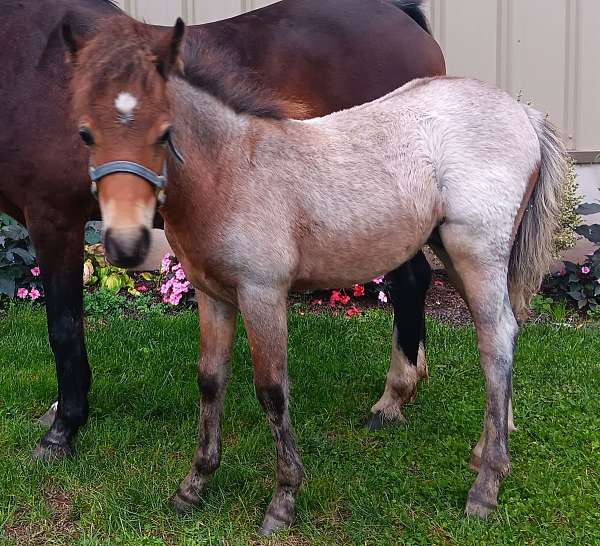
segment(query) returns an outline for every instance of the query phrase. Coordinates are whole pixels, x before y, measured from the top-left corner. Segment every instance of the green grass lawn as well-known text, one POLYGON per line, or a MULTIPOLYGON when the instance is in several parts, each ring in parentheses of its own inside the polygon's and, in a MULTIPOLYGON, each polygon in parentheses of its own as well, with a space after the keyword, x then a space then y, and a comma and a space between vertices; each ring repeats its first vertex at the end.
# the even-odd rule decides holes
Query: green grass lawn
POLYGON ((251 364, 245 336, 240 328, 225 409, 222 465, 206 495, 204 506, 191 516, 177 516, 169 509, 168 500, 188 470, 195 445, 196 406, 197 317, 191 313, 138 320, 118 318, 92 323, 86 333, 94 375, 90 421, 79 437, 75 458, 51 464, 31 463, 30 454, 43 431, 33 419, 44 411, 56 393, 53 361, 46 339, 43 312, 19 307, 0 317, 0 544, 280 544, 293 546, 307 544, 541 544, 600 544, 600 330, 530 326, 521 334, 515 366, 515 420, 520 429, 510 437, 513 471, 502 487, 498 512, 485 523, 463 517, 465 497, 475 475, 467 467, 470 451, 481 431, 484 402, 483 380, 478 363, 473 330, 430 322, 428 351, 431 379, 420 390, 417 402, 405 411, 410 423, 369 434, 363 426, 371 406, 381 394, 389 359, 391 316, 378 310, 356 320, 323 316, 290 314, 291 412, 307 476, 299 497, 297 526, 289 533, 267 541, 254 536, 273 489, 275 453, 267 426, 253 392, 251 364))

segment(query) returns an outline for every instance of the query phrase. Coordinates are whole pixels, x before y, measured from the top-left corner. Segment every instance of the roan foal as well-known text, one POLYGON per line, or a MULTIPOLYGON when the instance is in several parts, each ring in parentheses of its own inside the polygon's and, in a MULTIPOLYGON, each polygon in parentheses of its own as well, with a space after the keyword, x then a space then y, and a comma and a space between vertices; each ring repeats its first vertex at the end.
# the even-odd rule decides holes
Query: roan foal
POLYGON ((501 479, 509 473, 508 435, 514 344, 518 329, 513 310, 520 311, 537 287, 549 262, 559 194, 565 177, 565 149, 543 115, 518 103, 501 90, 478 81, 454 78, 419 79, 374 102, 312 121, 283 120, 276 106, 255 101, 252 89, 192 86, 177 62, 184 26, 179 20, 171 36, 152 46, 142 25, 126 20, 111 23, 87 44, 80 44, 65 27, 64 34, 74 60, 73 107, 83 138, 90 147, 93 177, 98 186, 108 254, 118 247, 132 248, 151 221, 168 162, 170 176, 163 213, 169 241, 199 293, 202 353, 198 378, 202 397, 198 447, 191 470, 175 494, 174 505, 182 511, 197 505, 205 486, 220 462, 220 420, 238 309, 243 315, 252 356, 256 394, 268 418, 277 450, 277 486, 260 531, 267 534, 293 523, 296 498, 303 474, 288 412, 287 335, 286 297, 290 289, 349 286, 395 269, 429 242, 443 260, 465 296, 473 316, 486 383, 487 399, 478 475, 469 493, 465 512, 485 518, 495 507, 501 479), (170 156, 168 144, 172 137, 186 161, 183 166, 170 156))

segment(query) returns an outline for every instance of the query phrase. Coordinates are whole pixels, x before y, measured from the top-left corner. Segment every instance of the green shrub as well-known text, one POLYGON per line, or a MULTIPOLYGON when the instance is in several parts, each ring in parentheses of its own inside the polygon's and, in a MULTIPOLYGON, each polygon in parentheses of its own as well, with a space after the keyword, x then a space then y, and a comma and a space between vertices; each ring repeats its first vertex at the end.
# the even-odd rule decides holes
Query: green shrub
POLYGON ((18 296, 23 299, 27 298, 35 300, 41 296, 41 283, 39 277, 39 270, 36 266, 36 260, 35 253, 26 229, 8 216, 0 213, 0 294, 13 298, 18 296))
POLYGON ((578 212, 578 207, 581 203, 581 199, 577 194, 578 189, 576 168, 574 162, 571 160, 567 177, 564 184, 562 197, 560 205, 560 213, 558 229, 555 235, 554 248, 554 255, 558 260, 564 253, 575 245, 577 230, 581 222, 581 218, 578 212))

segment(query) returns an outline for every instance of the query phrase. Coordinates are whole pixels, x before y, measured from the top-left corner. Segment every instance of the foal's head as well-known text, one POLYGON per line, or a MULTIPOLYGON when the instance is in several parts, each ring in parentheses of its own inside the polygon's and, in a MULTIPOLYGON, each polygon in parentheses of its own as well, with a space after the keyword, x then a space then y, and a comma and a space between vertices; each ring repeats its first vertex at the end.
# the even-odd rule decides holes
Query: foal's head
POLYGON ((177 68, 180 48, 185 28, 180 18, 172 30, 164 34, 124 17, 116 17, 102 23, 96 36, 86 43, 74 35, 68 23, 63 26, 63 35, 74 70, 72 84, 73 110, 82 140, 90 151, 90 174, 99 200, 105 227, 104 239, 107 255, 113 263, 126 267, 134 266, 143 260, 147 253, 156 205, 164 196, 161 186, 165 181, 167 155, 171 144, 170 137, 171 120, 166 83, 169 73, 177 68))

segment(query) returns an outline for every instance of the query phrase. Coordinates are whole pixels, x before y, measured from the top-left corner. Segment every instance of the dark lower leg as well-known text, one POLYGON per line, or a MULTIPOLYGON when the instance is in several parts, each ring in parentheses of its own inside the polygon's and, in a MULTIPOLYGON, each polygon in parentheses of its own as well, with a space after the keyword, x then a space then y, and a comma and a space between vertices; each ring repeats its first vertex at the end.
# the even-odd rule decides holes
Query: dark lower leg
POLYGON ((180 512, 188 512, 200 503, 202 492, 219 466, 221 457, 221 445, 220 422, 229 370, 229 365, 235 332, 236 310, 229 305, 220 303, 199 292, 198 293, 201 336, 201 356, 199 366, 198 380, 201 397, 197 448, 190 471, 179 487, 172 501, 175 509, 180 512))
POLYGON ((42 227, 28 223, 42 273, 42 279, 45 292, 49 338, 56 362, 58 385, 58 404, 55 418, 49 431, 44 435, 34 453, 34 457, 46 459, 72 454, 72 441, 78 429, 88 420, 88 395, 91 377, 84 340, 83 321, 82 277, 83 265, 83 238, 84 222, 74 222, 63 232, 56 230, 49 232, 47 223, 42 227))
POLYGON ((256 385, 257 396, 267 417, 276 446, 277 458, 277 483, 275 492, 267 509, 263 523, 259 532, 264 535, 269 535, 273 532, 283 528, 291 526, 295 518, 295 508, 296 498, 303 476, 303 467, 298 453, 289 415, 288 404, 287 381, 282 381, 282 384, 268 386, 262 385, 256 385))
POLYGON ((510 473, 510 462, 508 450, 509 414, 512 385, 512 363, 517 324, 507 301, 500 321, 489 328, 478 326, 478 333, 482 367, 486 378, 486 409, 480 467, 478 475, 469 492, 466 510, 467 514, 485 518, 495 509, 501 480, 510 473))
POLYGON ((394 330, 393 334, 391 363, 383 396, 373 407, 368 425, 369 430, 377 430, 387 423, 404 420, 401 410, 402 406, 415 398, 418 379, 429 377, 425 356, 425 299, 431 280, 431 269, 423 253, 419 252, 412 260, 387 275, 386 280, 390 288, 390 295, 394 310, 394 330))
POLYGON ((264 287, 242 289, 239 294, 240 307, 245 322, 253 363, 256 394, 267 417, 276 446, 277 458, 277 484, 259 533, 265 535, 269 535, 278 530, 289 527, 294 522, 296 498, 303 476, 303 469, 290 421, 287 364, 287 290, 264 287))

